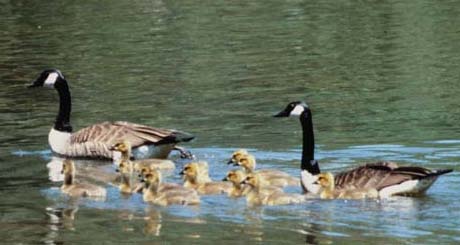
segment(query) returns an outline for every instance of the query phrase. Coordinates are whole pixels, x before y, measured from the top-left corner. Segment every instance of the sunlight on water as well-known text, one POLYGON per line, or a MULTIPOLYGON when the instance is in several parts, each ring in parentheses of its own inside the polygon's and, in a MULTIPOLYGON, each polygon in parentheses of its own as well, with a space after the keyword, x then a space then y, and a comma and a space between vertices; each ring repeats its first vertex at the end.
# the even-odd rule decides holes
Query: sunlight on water
MULTIPOLYGON (((278 1, 164 1, 160 0, 116 1, 6 1, 0 7, 0 132, 0 172, 1 242, 14 244, 159 243, 188 244, 245 243, 282 244, 360 244, 372 242, 380 244, 444 244, 460 242, 459 188, 460 133, 460 85, 460 37, 458 3, 454 1, 278 1), (385 200, 310 200, 303 205, 264 207, 247 207, 245 199, 232 199, 225 196, 204 196, 199 207, 159 207, 144 203, 140 195, 123 196, 112 183, 116 175, 114 165, 109 161, 77 160, 77 177, 106 187, 108 194, 105 200, 71 199, 61 193, 63 159, 53 156, 47 145, 47 136, 59 106, 56 91, 43 89, 30 90, 25 88, 43 69, 50 67, 59 68, 68 79, 72 95, 72 127, 77 130, 97 122, 122 120, 165 128, 179 129, 195 135, 196 139, 186 145, 198 159, 208 161, 211 178, 220 181, 233 166, 226 165, 233 150, 245 148, 256 155, 258 168, 275 168, 298 177, 301 153, 301 130, 298 120, 280 119, 271 117, 290 101, 305 100, 312 109, 316 144, 315 155, 323 171, 339 172, 365 163, 381 160, 436 169, 453 168, 454 172, 441 176, 423 197, 396 197, 385 200)), ((174 153, 170 157, 176 164, 176 170, 164 174, 165 181, 181 183, 180 170, 187 162, 174 153)), ((300 192, 298 187, 289 187, 286 192, 300 192)))

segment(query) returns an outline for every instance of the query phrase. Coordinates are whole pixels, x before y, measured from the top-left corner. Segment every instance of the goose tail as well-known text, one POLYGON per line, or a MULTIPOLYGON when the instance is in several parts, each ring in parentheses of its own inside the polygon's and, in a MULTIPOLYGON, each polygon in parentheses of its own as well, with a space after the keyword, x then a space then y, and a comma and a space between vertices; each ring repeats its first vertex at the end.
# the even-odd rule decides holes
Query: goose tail
POLYGON ((157 143, 158 145, 165 144, 185 142, 188 142, 194 139, 195 137, 194 135, 187 133, 179 131, 174 131, 169 135, 164 138, 158 142, 157 143))
POLYGON ((438 169, 440 170, 436 170, 429 174, 429 176, 438 176, 449 173, 453 171, 453 169, 438 169))

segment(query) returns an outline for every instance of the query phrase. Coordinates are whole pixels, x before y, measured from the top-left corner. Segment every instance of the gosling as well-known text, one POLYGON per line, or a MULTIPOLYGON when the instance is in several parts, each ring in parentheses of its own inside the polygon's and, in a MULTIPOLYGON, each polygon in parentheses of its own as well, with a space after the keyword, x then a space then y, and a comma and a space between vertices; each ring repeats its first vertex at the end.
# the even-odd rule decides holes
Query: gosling
POLYGON ((349 189, 336 189, 335 186, 334 177, 331 172, 326 172, 318 175, 317 179, 316 184, 319 184, 321 189, 320 196, 321 199, 356 199, 375 198, 379 197, 378 191, 374 188, 364 189, 357 189, 353 188, 349 189))
POLYGON ((288 193, 284 193, 281 189, 265 187, 265 190, 261 185, 261 178, 259 174, 255 173, 249 173, 245 179, 242 183, 248 185, 249 190, 246 196, 247 204, 251 206, 260 205, 279 205, 296 204, 301 203, 305 201, 305 196, 298 194, 288 193))
POLYGON ((66 194, 73 197, 106 197, 106 189, 99 186, 94 185, 87 183, 75 183, 75 178, 76 170, 75 165, 73 161, 68 159, 64 159, 61 173, 64 174, 64 181, 61 187, 61 191, 66 194))
POLYGON ((161 173, 156 170, 152 170, 146 174, 143 180, 145 183, 145 187, 143 193, 143 200, 146 202, 150 202, 157 205, 164 206, 172 205, 176 204, 181 205, 196 205, 200 204, 200 199, 196 191, 179 186, 176 188, 166 190, 162 190, 159 188, 161 183, 161 173))
POLYGON ((300 182, 299 178, 293 177, 286 173, 282 171, 271 169, 262 169, 255 171, 256 165, 256 161, 254 156, 250 154, 246 154, 248 155, 241 156, 237 164, 242 167, 247 173, 251 173, 256 172, 267 182, 271 185, 282 187, 291 186, 299 186, 300 182))
POLYGON ((222 182, 224 181, 217 182, 213 182, 210 178, 208 174, 208 166, 206 162, 191 162, 193 163, 186 164, 180 174, 183 175, 184 183, 184 187, 195 189, 199 194, 206 195, 220 194, 229 193, 232 188, 232 184, 228 182, 222 182))
POLYGON ((247 194, 248 190, 247 186, 242 184, 242 183, 246 177, 245 173, 243 171, 239 170, 232 170, 227 173, 227 174, 223 181, 228 181, 232 183, 232 187, 228 194, 229 197, 233 197, 235 198, 243 196, 247 194))

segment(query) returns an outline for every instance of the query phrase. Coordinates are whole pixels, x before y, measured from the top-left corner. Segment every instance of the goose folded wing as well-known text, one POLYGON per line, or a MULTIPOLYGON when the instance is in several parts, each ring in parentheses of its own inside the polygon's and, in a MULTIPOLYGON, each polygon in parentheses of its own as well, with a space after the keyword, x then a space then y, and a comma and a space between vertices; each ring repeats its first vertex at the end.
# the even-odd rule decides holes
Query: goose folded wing
POLYGON ((425 168, 408 166, 409 167, 398 167, 396 163, 388 162, 381 162, 377 163, 367 164, 351 170, 337 174, 335 178, 336 189, 368 189, 373 188, 377 190, 380 190, 386 187, 400 184, 406 181, 428 177, 434 174, 431 170, 425 168))
POLYGON ((147 144, 157 144, 176 143, 176 137, 177 131, 163 129, 150 127, 143 125, 119 121, 115 122, 105 122, 89 126, 78 131, 72 134, 71 143, 77 143, 96 142, 108 145, 112 145, 122 140, 127 140, 131 143, 132 147, 136 147, 147 144))

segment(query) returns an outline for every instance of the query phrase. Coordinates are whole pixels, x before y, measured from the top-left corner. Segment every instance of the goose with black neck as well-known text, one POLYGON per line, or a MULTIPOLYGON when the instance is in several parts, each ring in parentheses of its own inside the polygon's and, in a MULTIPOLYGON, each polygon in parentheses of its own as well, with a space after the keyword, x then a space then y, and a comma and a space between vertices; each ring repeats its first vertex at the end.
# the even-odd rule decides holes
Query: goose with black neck
MULTIPOLYGON (((336 189, 374 189, 378 191, 379 197, 383 198, 395 195, 419 195, 425 193, 428 188, 437 180, 438 176, 451 172, 452 169, 431 170, 426 168, 415 166, 400 166, 393 162, 381 162, 370 163, 356 167, 350 170, 341 172, 335 175, 334 180, 336 189)), ((289 103, 281 112, 273 116, 278 117, 300 117, 303 134, 303 145, 301 165, 301 182, 304 192, 319 194, 321 189, 317 182, 317 178, 320 171, 318 162, 314 158, 314 148, 315 146, 312 117, 312 113, 309 107, 306 103, 299 101, 289 103)))
POLYGON ((128 140, 131 144, 133 148, 133 154, 135 158, 144 158, 148 157, 163 158, 167 158, 170 152, 175 149, 179 150, 184 158, 192 155, 175 145, 179 143, 191 141, 194 137, 190 134, 175 130, 156 128, 144 125, 121 121, 111 122, 105 122, 91 125, 76 132, 73 131, 70 121, 71 107, 71 95, 68 83, 63 74, 58 69, 46 69, 39 76, 28 88, 41 87, 52 88, 56 89, 59 95, 59 110, 54 125, 51 129, 48 136, 49 144, 53 152, 59 155, 69 157, 110 158, 114 158, 114 152, 109 149, 114 144, 122 140, 128 140))

